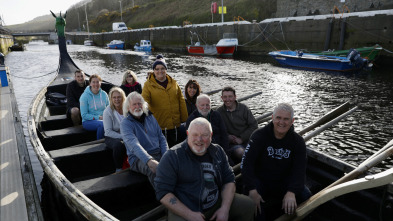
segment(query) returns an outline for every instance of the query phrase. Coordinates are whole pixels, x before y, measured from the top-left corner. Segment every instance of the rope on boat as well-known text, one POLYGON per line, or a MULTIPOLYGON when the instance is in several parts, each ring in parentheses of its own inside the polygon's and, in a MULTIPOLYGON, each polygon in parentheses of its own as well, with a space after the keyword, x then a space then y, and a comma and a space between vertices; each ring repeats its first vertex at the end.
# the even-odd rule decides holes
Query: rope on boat
POLYGON ((56 70, 42 75, 40 76, 35 76, 30 78, 28 77, 23 76, 22 78, 22 76, 18 76, 13 74, 9 74, 12 76, 18 78, 29 79, 33 79, 49 75, 58 71, 56 70))
POLYGON ((281 29, 282 36, 285 44, 286 45, 288 50, 291 50, 287 44, 285 38, 283 31, 282 24, 283 23, 279 22, 281 29))
POLYGON ((393 54, 393 52, 388 50, 384 48, 383 49, 383 50, 389 53, 393 54))

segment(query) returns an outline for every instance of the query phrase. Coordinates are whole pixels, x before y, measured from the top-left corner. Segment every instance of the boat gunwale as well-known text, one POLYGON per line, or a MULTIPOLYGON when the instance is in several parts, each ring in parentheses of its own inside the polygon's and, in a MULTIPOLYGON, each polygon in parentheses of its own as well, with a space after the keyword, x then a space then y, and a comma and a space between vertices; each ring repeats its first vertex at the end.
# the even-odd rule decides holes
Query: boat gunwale
POLYGON ((119 220, 110 214, 91 200, 71 183, 57 167, 43 146, 38 136, 36 119, 39 107, 43 107, 46 108, 43 100, 48 86, 55 81, 59 75, 58 71, 56 75, 53 79, 47 86, 43 87, 37 95, 33 99, 30 105, 27 115, 27 123, 30 141, 35 152, 45 173, 53 184, 56 186, 56 190, 62 193, 62 195, 71 209, 76 210, 86 218, 90 220, 110 220, 117 221, 119 220))

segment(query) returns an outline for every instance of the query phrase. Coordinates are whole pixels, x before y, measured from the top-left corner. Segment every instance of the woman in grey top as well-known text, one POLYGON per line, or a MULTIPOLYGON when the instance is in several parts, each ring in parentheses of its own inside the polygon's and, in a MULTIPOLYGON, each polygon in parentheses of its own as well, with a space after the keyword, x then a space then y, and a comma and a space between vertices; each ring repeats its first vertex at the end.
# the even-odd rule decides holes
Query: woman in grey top
POLYGON ((103 120, 105 136, 105 143, 107 147, 111 149, 113 153, 113 157, 116 169, 116 172, 121 171, 122 169, 123 162, 126 156, 126 149, 124 144, 122 140, 122 137, 120 133, 120 122, 124 119, 122 106, 126 98, 124 91, 118 87, 113 87, 109 93, 109 98, 110 104, 105 110, 103 114, 103 120))

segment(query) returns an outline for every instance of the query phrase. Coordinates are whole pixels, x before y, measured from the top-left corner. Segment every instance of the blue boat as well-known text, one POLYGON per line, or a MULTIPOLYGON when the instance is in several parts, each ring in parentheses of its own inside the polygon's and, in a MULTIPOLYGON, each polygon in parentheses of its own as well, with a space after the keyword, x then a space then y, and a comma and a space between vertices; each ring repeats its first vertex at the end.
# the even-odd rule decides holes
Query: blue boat
POLYGON ((137 51, 151 51, 152 49, 151 43, 150 40, 141 40, 139 45, 139 43, 136 43, 135 47, 134 45, 134 50, 137 51))
POLYGON ((337 71, 344 72, 360 70, 368 64, 368 60, 361 58, 359 52, 354 49, 351 49, 346 57, 342 57, 321 55, 306 53, 301 52, 303 51, 293 51, 287 50, 270 52, 269 55, 276 59, 281 65, 301 68, 322 70, 333 71, 337 71))
POLYGON ((112 40, 108 45, 107 43, 107 47, 110 49, 123 49, 125 48, 125 44, 124 41, 118 40, 112 40))

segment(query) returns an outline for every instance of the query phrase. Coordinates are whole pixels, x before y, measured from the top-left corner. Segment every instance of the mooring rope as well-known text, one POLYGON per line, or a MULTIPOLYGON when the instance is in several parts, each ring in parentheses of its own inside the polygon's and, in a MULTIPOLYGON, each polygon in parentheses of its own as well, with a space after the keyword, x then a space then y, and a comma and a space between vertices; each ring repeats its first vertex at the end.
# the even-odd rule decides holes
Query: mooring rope
POLYGON ((11 74, 10 75, 17 78, 29 79, 33 79, 49 75, 58 71, 56 70, 39 76, 35 76, 30 78, 28 77, 23 76, 23 77, 11 74))

